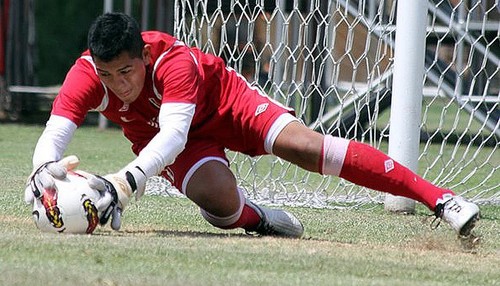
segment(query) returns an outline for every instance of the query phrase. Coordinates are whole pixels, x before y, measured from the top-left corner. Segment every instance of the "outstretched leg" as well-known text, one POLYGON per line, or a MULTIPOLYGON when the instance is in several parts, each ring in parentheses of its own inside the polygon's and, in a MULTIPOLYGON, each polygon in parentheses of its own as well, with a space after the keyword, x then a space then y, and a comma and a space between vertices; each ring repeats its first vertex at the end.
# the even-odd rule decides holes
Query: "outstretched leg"
POLYGON ((297 122, 291 122, 282 131, 276 139, 273 150, 275 154, 308 170, 327 175, 335 175, 362 186, 379 191, 410 198, 419 201, 435 212, 437 216, 441 217, 450 223, 453 228, 462 235, 468 234, 472 228, 473 224, 478 217, 479 210, 476 205, 456 196, 451 190, 438 187, 420 177, 409 169, 403 166, 382 152, 366 144, 335 137, 328 135, 324 136, 308 128, 297 122))

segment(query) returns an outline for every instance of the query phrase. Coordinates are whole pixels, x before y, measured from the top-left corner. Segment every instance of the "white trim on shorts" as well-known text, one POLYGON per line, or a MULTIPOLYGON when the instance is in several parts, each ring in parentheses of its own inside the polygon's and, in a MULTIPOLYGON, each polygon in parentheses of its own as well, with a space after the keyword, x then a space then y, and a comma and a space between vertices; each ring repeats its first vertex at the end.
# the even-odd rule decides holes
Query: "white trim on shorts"
POLYGON ((284 113, 278 117, 274 122, 268 132, 265 139, 264 144, 264 148, 267 153, 272 154, 273 154, 272 151, 275 141, 277 137, 285 127, 286 126, 290 123, 296 121, 300 121, 296 117, 289 113, 284 113))
MULTIPOLYGON (((264 143, 264 148, 267 153, 272 154, 273 145, 277 137, 285 127, 290 123, 296 121, 300 121, 296 117, 289 113, 283 113, 274 121, 267 134, 264 143)), ((219 157, 213 156, 209 156, 201 159, 192 166, 188 171, 184 177, 181 187, 180 191, 184 194, 186 194, 187 185, 193 174, 205 163, 212 160, 218 161, 224 164, 229 167, 229 164, 226 159, 219 157)))
POLYGON ((186 191, 187 185, 193 174, 205 163, 212 160, 221 162, 222 163, 229 167, 228 161, 224 159, 224 158, 212 156, 208 156, 210 157, 205 157, 201 159, 192 166, 188 171, 184 177, 181 188, 181 192, 185 195, 186 195, 186 191))

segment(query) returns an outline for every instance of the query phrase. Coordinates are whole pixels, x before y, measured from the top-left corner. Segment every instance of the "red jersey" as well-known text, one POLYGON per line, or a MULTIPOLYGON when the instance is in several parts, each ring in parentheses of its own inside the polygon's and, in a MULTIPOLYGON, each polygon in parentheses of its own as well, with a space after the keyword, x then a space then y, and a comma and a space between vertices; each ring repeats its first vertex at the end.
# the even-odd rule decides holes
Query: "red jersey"
MULTIPOLYGON (((138 164, 152 176, 165 167, 162 162, 172 162, 171 157, 177 158, 164 175, 179 189, 184 190, 191 167, 208 158, 219 158, 226 161, 225 148, 254 156, 271 153, 272 143, 267 136, 273 125, 281 115, 293 111, 272 100, 256 88, 249 85, 243 77, 230 68, 226 68, 222 59, 213 55, 203 53, 199 49, 188 47, 171 36, 160 32, 143 32, 143 41, 151 46, 151 61, 147 66, 144 86, 138 98, 130 104, 126 104, 101 82, 96 72, 96 68, 88 51, 84 52, 69 71, 61 89, 53 104, 52 115, 65 117, 80 126, 89 110, 97 110, 111 121, 121 126, 125 135, 132 143, 133 152, 138 155, 157 134, 161 134, 158 118, 162 109, 179 104, 193 105, 195 111, 186 137, 187 141, 181 151, 171 151, 167 140, 157 141, 149 155, 138 156, 131 164, 138 164), (172 152, 171 156, 163 156, 172 152)), ((284 127, 289 120, 277 125, 284 127)), ((162 126, 162 128, 174 128, 177 126, 162 126)), ((273 129, 276 136, 280 130, 273 129)))
POLYGON ((133 144, 133 151, 137 154, 151 139, 159 131, 158 120, 159 108, 162 103, 171 102, 192 103, 196 104, 196 112, 192 122, 192 129, 196 129, 221 106, 221 100, 222 82, 227 73, 222 59, 212 55, 203 53, 196 48, 189 48, 168 34, 157 32, 142 32, 143 38, 146 44, 151 45, 151 62, 146 69, 146 77, 143 90, 137 100, 130 104, 125 104, 110 90, 103 85, 98 77, 92 60, 89 51, 85 51, 71 68, 53 105, 52 114, 66 117, 80 126, 89 110, 96 110, 102 113, 106 118, 122 127, 124 134, 133 144))

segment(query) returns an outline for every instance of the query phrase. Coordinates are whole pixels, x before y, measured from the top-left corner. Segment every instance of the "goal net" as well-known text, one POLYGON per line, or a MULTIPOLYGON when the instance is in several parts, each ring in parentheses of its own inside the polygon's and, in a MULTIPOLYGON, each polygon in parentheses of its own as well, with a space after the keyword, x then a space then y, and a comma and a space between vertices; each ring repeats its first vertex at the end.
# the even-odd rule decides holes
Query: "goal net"
MULTIPOLYGON (((310 127, 320 132, 362 141, 387 152, 390 114, 396 15, 396 1, 359 1, 237 0, 227 1, 175 0, 174 35, 186 43, 200 47, 205 51, 222 57, 228 65, 239 71, 251 83, 265 91, 270 97, 295 109, 297 117, 310 127)), ((419 166, 418 173, 435 184, 452 189, 478 203, 500 204, 499 147, 500 133, 499 129, 500 71, 499 9, 494 0, 472 1, 433 1, 428 2, 428 23, 427 27, 419 166)), ((264 203, 319 207, 348 207, 383 201, 384 194, 356 186, 342 179, 310 173, 271 155, 253 158, 238 154, 229 153, 232 168, 236 174, 240 184, 252 198, 264 203)))

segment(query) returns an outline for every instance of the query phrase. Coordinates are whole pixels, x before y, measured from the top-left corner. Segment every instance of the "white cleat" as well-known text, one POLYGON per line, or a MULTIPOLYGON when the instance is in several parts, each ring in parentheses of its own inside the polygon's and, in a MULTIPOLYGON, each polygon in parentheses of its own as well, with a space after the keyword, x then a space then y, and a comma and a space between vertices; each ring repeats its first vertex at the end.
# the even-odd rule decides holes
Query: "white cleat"
POLYGON ((265 207, 259 206, 247 199, 246 202, 247 205, 257 212, 257 213, 261 218, 260 222, 256 229, 252 230, 246 230, 250 234, 255 233, 259 235, 266 235, 283 237, 296 238, 301 238, 304 232, 304 228, 302 224, 295 216, 288 212, 283 210, 271 209, 265 207))
POLYGON ((466 200, 462 197, 458 196, 445 195, 442 199, 438 200, 435 212, 436 217, 440 218, 449 223, 452 228, 461 236, 469 236, 476 223, 479 219, 480 212, 479 207, 475 204, 466 200))

